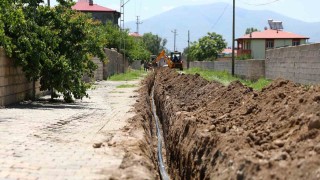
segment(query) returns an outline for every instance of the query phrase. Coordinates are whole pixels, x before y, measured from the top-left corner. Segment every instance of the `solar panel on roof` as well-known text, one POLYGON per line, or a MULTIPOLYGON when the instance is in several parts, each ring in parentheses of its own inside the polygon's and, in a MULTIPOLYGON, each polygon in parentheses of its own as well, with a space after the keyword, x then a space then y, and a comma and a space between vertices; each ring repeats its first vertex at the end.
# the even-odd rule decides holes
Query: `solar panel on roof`
POLYGON ((283 28, 283 26, 282 21, 274 21, 272 19, 268 20, 268 21, 270 28, 270 29, 275 30, 282 30, 283 28))

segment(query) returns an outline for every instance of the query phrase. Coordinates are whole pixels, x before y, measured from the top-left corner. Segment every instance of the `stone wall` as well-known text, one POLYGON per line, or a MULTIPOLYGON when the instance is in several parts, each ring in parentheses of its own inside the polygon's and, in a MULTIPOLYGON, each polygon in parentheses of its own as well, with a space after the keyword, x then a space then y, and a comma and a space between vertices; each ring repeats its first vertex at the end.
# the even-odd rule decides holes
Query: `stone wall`
POLYGON ((266 56, 266 78, 271 79, 282 78, 294 81, 294 82, 304 84, 320 84, 320 43, 316 43, 318 44, 304 45, 292 47, 279 48, 270 50, 267 51, 266 56))
POLYGON ((130 64, 130 66, 132 69, 139 70, 141 69, 142 65, 141 63, 143 62, 139 60, 140 61, 135 61, 130 64))
MULTIPOLYGON (((265 76, 265 64, 264 60, 236 60, 235 63, 235 74, 239 76, 243 77, 247 79, 256 80, 260 78, 265 76)), ((190 62, 190 68, 195 67, 199 67, 203 69, 206 69, 220 71, 227 71, 231 74, 231 64, 232 66, 231 60, 225 60, 221 61, 200 61, 190 62)))
MULTIPOLYGON (((28 82, 21 68, 17 67, 14 66, 14 61, 7 56, 6 56, 4 51, 3 48, 0 48, 0 106, 4 106, 10 104, 21 101, 27 98, 31 97, 31 96, 33 92, 33 83, 28 82)), ((39 82, 36 82, 36 94, 40 93, 39 89, 40 85, 39 82)))
POLYGON ((189 63, 189 68, 196 67, 198 67, 204 69, 210 70, 214 70, 214 62, 210 61, 193 61, 189 63))
POLYGON ((125 60, 124 61, 123 55, 119 53, 116 51, 108 49, 105 49, 105 52, 108 58, 108 62, 103 64, 103 79, 106 79, 115 74, 123 73, 128 69, 129 63, 127 59, 125 60))
MULTIPOLYGON (((33 90, 33 83, 28 82, 25 75, 20 67, 14 67, 14 61, 5 55, 4 49, 0 48, 0 106, 3 106, 21 101, 28 98, 32 96, 33 90)), ((97 70, 94 73, 94 80, 101 80, 106 79, 112 75, 120 73, 124 73, 128 68, 129 64, 127 60, 123 60, 123 56, 117 52, 105 48, 105 52, 108 58, 108 62, 104 63, 97 58, 92 59, 94 63, 98 66, 97 70)), ((35 90, 37 95, 44 94, 40 90, 40 83, 36 82, 35 90)), ((91 80, 86 76, 82 79, 88 82, 91 80)))
POLYGON ((94 73, 95 80, 103 80, 104 78, 103 79, 104 64, 105 63, 101 62, 99 58, 94 57, 92 60, 98 67, 97 68, 94 73))

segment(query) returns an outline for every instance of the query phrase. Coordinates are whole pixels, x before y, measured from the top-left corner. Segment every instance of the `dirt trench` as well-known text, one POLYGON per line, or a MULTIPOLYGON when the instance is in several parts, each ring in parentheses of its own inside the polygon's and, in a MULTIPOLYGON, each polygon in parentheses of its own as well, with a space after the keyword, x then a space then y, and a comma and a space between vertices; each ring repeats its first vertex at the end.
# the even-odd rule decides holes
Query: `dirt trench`
POLYGON ((146 152, 154 164, 154 168, 157 168, 155 127, 150 106, 150 92, 153 85, 155 86, 155 98, 158 114, 162 125, 165 147, 166 166, 171 179, 301 179, 320 179, 320 86, 303 86, 295 84, 289 81, 280 79, 275 81, 270 85, 259 92, 243 85, 239 82, 233 82, 228 86, 224 86, 217 82, 209 82, 198 75, 190 75, 178 74, 175 70, 159 69, 147 77, 144 82, 145 86, 140 91, 141 96, 136 105, 136 110, 138 114, 135 118, 143 127, 145 131, 145 149, 150 149, 146 152))

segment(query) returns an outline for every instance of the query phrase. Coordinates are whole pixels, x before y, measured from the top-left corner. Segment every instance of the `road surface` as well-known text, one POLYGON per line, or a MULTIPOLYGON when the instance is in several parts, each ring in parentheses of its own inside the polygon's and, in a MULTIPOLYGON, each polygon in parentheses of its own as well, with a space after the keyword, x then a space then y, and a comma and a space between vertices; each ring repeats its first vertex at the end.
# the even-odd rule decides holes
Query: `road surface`
MULTIPOLYGON (((128 119, 134 115, 132 107, 137 98, 137 92, 135 91, 138 87, 120 89, 115 86, 127 83, 138 85, 138 81, 130 82, 119 82, 103 81, 95 84, 95 88, 89 91, 90 99, 86 98, 81 101, 79 100, 72 104, 66 104, 62 102, 50 103, 45 100, 41 100, 36 102, 26 102, 5 108, 0 110, 0 179, 108 179, 113 176, 121 164, 126 153, 122 146, 118 144, 122 141, 130 138, 128 133, 125 133, 124 127, 128 125, 128 119), (94 143, 103 143, 101 148, 93 148, 94 143)), ((42 99, 47 99, 50 97, 45 97, 42 99)), ((119 174, 115 176, 121 178, 119 174)))

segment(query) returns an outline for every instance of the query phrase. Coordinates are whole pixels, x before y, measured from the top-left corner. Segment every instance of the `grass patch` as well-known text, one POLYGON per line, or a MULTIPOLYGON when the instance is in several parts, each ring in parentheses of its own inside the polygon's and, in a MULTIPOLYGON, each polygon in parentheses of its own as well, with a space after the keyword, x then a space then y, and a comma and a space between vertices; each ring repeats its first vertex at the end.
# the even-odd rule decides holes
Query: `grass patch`
POLYGON ((142 70, 131 70, 133 69, 129 70, 126 73, 118 74, 111 76, 109 80, 112 81, 130 81, 138 79, 143 76, 147 73, 142 70))
POLYGON ((136 87, 136 85, 130 84, 123 84, 116 87, 117 88, 129 88, 136 87))
POLYGON ((225 71, 218 71, 206 70, 199 68, 191 68, 187 70, 186 69, 185 73, 190 74, 195 74, 197 73, 204 78, 210 81, 212 81, 214 80, 219 82, 226 86, 228 85, 232 82, 238 80, 243 84, 248 86, 251 87, 256 90, 260 90, 271 83, 271 81, 264 78, 260 78, 258 81, 254 81, 246 80, 236 77, 233 77, 229 72, 225 71))

